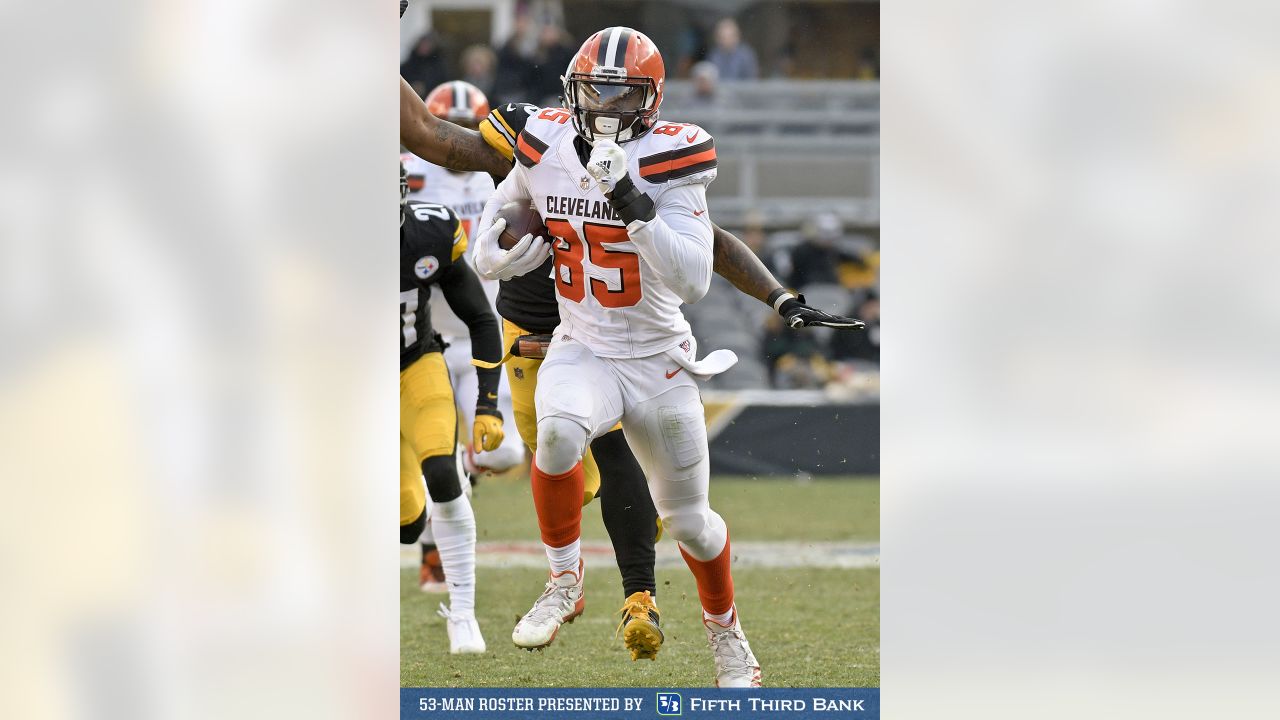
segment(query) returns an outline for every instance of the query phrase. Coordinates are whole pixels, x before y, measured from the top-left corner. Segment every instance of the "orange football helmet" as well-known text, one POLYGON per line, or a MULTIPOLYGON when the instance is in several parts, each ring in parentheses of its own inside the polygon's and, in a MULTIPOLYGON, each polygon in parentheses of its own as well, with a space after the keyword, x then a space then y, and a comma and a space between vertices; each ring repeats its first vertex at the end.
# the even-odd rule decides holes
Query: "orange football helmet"
POLYGON ((439 85, 426 95, 425 101, 428 111, 435 116, 475 130, 489 112, 488 100, 482 91, 472 84, 464 81, 451 81, 439 85))
POLYGON ((621 143, 641 137, 653 127, 658 118, 665 78, 664 63, 656 45, 644 34, 630 28, 617 26, 598 31, 587 39, 570 63, 562 80, 564 91, 562 102, 571 111, 575 128, 579 135, 591 143, 599 139, 609 139, 621 143))

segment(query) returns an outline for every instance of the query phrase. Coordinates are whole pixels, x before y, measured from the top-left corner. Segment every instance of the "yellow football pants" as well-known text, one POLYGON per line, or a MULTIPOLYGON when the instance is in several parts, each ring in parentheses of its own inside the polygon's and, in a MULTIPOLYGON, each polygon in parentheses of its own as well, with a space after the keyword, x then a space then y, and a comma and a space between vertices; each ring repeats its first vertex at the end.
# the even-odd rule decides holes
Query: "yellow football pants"
MULTIPOLYGON (((537 373, 542 360, 512 357, 504 363, 512 398, 515 423, 522 439, 532 452, 536 450, 537 432, 537 421, 535 403, 535 395, 537 384, 537 373)), ((582 461, 585 477, 583 505, 589 504, 595 496, 600 486, 600 473, 589 447, 582 461)), ((504 346, 509 348, 519 336, 531 333, 503 318, 504 346)))
POLYGON ((431 352, 424 355, 400 373, 400 525, 413 523, 425 509, 426 490, 420 465, 425 458, 443 455, 451 456, 455 453, 457 441, 457 412, 448 369, 441 352, 431 352))

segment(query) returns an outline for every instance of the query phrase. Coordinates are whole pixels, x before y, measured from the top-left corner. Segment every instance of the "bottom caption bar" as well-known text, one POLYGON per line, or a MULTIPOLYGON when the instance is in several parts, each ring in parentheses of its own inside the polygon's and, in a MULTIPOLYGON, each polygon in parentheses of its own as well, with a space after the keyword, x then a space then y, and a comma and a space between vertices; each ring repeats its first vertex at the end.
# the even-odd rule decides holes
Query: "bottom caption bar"
POLYGON ((678 717, 754 719, 759 718, 855 718, 866 720, 879 718, 879 688, 829 688, 728 690, 698 688, 640 689, 425 688, 402 688, 401 693, 401 718, 465 718, 554 719, 571 718, 578 720, 678 717))

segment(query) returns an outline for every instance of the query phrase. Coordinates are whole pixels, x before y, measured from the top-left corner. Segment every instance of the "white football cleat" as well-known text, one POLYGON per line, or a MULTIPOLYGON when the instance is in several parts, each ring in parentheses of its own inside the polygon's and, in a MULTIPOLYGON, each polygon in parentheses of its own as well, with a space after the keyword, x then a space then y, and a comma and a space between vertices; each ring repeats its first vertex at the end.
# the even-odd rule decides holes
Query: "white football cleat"
POLYGON ((577 574, 570 569, 558 574, 551 574, 543 593, 515 627, 512 634, 512 640, 516 646, 529 650, 545 648, 553 642, 561 625, 566 622, 570 623, 583 612, 585 603, 583 587, 584 565, 580 559, 577 574))
POLYGON ((439 607, 438 614, 447 620, 447 632, 450 642, 450 654, 477 654, 486 652, 486 645, 474 614, 453 613, 449 608, 442 603, 439 607))
POLYGON ((736 688, 761 687, 761 669, 741 628, 735 605, 733 609, 732 624, 725 626, 704 616, 704 623, 715 660, 716 670, 716 686, 722 688, 736 688))

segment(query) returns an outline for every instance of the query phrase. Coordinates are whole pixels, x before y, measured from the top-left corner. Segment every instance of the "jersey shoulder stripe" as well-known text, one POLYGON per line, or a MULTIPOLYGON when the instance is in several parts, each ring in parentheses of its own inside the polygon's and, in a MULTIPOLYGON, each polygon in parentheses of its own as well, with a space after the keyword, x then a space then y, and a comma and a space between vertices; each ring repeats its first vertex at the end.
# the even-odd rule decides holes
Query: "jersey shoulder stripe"
POLYGON ((640 174, 646 180, 652 183, 661 183, 714 169, 718 166, 713 137, 708 137, 704 142, 683 148, 669 150, 642 157, 639 161, 640 174))
POLYGON ((525 103, 510 103, 492 109, 485 119, 481 121, 479 129, 484 140, 508 160, 513 161, 518 136, 523 129, 529 117, 538 111, 538 107, 525 103))
POLYGON ((465 228, 459 219, 453 235, 452 260, 456 262, 466 251, 468 244, 468 237, 465 228))
POLYGON ((519 134, 516 146, 516 159, 527 168, 536 165, 548 148, 547 144, 535 137, 526 129, 519 134))

